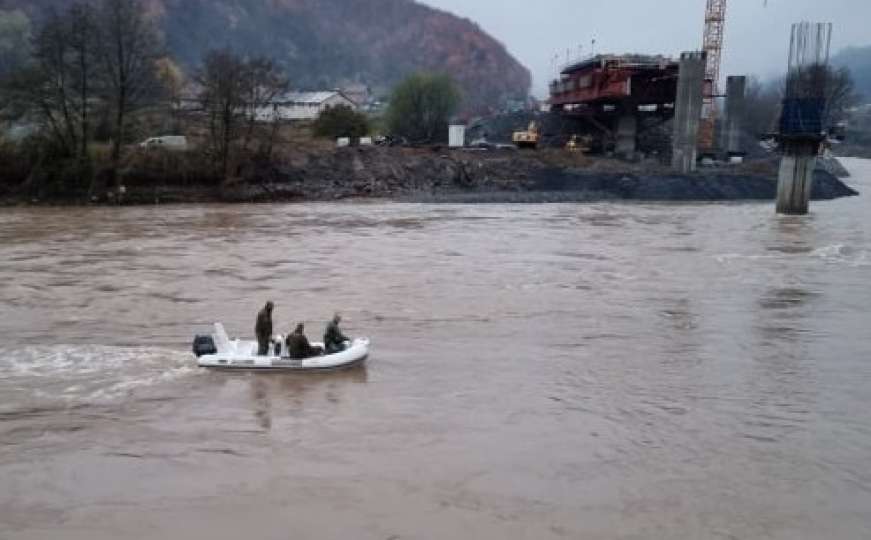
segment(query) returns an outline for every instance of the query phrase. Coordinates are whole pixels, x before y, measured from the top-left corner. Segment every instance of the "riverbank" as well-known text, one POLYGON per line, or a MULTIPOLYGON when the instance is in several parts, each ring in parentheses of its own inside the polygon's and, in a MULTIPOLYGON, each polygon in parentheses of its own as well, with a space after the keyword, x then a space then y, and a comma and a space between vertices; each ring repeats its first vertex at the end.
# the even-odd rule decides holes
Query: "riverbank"
MULTIPOLYGON (((774 200, 776 192, 776 160, 755 161, 741 166, 711 167, 689 175, 677 175, 656 161, 630 163, 604 158, 593 158, 560 150, 520 151, 509 149, 468 149, 462 150, 361 147, 290 153, 269 162, 254 162, 238 167, 236 177, 224 182, 193 181, 177 171, 191 169, 177 164, 185 158, 157 154, 139 159, 122 171, 123 193, 105 198, 105 202, 129 205, 204 202, 282 202, 377 198, 432 202, 528 202, 621 200, 658 201, 717 201, 774 200)), ((822 165, 817 171, 813 199, 822 200, 858 195, 822 165)), ((40 197, 27 190, 10 190, 1 198, 4 205, 39 204, 93 204, 83 197, 40 197)))

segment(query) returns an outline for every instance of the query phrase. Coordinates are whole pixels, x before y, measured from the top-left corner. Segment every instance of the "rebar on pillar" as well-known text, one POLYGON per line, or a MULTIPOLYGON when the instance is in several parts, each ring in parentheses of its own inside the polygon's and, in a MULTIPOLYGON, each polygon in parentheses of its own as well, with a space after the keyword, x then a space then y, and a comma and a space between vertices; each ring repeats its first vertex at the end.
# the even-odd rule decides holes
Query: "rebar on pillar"
POLYGON ((829 55, 832 25, 823 23, 813 24, 805 22, 792 25, 789 68, 780 126, 780 135, 784 153, 781 164, 778 183, 777 212, 782 214, 803 215, 808 213, 815 166, 821 143, 824 138, 829 55))
POLYGON ((672 165, 675 170, 685 174, 694 171, 696 167, 698 152, 697 143, 702 110, 706 59, 705 53, 699 52, 686 52, 681 54, 677 94, 675 105, 675 113, 673 142, 672 165))

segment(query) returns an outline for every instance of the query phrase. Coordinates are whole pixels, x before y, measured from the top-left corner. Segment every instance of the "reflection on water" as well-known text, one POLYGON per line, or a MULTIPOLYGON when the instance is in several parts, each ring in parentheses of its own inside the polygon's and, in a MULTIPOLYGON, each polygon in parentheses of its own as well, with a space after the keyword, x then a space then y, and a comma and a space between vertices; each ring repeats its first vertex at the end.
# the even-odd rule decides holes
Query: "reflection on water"
MULTIPOLYGON (((776 218, 770 205, 533 205, 435 206, 386 203, 228 206, 216 205, 118 209, 13 209, 0 214, 0 383, 0 536, 11 538, 234 538, 239 536, 321 538, 863 538, 869 536, 871 421, 863 412, 871 398, 871 337, 867 330, 869 250, 868 198, 816 204, 810 218, 776 218), (205 372, 195 368, 188 350, 191 337, 219 319, 233 335, 249 336, 255 314, 267 298, 276 301, 276 331, 287 332, 300 320, 316 339, 334 310, 343 311, 348 333, 373 337, 375 353, 362 369, 314 375, 205 372)), ((871 187, 871 168, 851 181, 871 187)))
POLYGON ((812 305, 823 295, 800 287, 784 287, 767 290, 758 303, 762 310, 756 313, 753 354, 753 365, 747 385, 751 405, 742 436, 755 441, 765 443, 785 443, 806 431, 804 424, 809 420, 808 415, 813 408, 817 386, 814 353, 810 345, 816 340, 812 333, 812 321, 808 319, 817 315, 812 305))
POLYGON ((783 288, 775 288, 769 291, 759 302, 760 307, 767 310, 787 310, 793 308, 798 312, 804 306, 820 294, 802 288, 788 287, 783 288))

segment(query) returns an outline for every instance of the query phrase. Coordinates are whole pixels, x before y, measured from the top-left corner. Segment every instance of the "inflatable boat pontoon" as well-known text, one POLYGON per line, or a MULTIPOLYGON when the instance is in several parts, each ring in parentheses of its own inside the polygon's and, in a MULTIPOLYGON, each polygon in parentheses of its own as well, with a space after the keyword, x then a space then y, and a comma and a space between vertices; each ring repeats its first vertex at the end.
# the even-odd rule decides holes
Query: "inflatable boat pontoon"
MULTIPOLYGON (((222 324, 217 322, 214 326, 214 333, 210 336, 196 336, 193 347, 200 367, 222 369, 265 370, 308 371, 335 370, 353 367, 364 363, 368 356, 370 341, 366 338, 359 338, 346 343, 346 349, 338 353, 302 359, 292 359, 287 356, 286 346, 281 336, 276 337, 276 344, 268 356, 257 356, 258 346, 257 341, 230 340, 222 324)), ((322 346, 318 343, 311 343, 315 346, 322 346)))

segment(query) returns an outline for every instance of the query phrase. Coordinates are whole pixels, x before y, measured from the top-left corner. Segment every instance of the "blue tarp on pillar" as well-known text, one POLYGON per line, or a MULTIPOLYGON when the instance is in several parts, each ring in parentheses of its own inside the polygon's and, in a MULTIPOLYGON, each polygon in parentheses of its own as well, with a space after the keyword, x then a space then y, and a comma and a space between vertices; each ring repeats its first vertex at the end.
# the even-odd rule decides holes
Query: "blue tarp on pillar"
POLYGON ((815 98, 788 98, 783 101, 783 108, 780 125, 780 133, 784 136, 806 136, 819 137, 824 131, 824 116, 826 103, 825 99, 815 98))

